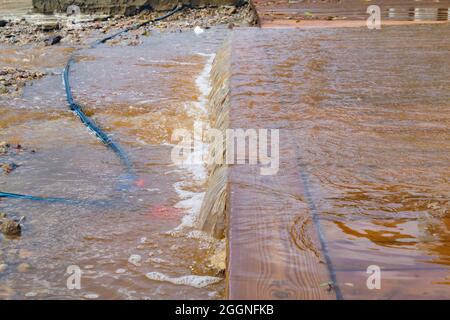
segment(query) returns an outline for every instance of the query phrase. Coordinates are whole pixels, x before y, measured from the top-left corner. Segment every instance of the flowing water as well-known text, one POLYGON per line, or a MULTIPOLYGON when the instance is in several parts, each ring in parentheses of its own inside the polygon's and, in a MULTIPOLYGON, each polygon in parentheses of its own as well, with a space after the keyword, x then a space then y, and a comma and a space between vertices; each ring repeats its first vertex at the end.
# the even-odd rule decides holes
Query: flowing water
MULTIPOLYGON (((276 211, 271 228, 277 232, 277 221, 291 221, 291 227, 280 226, 281 236, 287 237, 290 228, 304 232, 304 226, 294 218, 304 211, 306 198, 315 203, 339 283, 345 298, 450 298, 450 292, 450 93, 450 64, 448 58, 450 47, 450 29, 448 25, 383 27, 378 33, 363 28, 345 29, 321 29, 249 30, 234 34, 231 109, 232 126, 238 128, 280 128, 280 174, 283 178, 260 180, 273 188, 253 185, 257 198, 252 200, 239 197, 239 191, 249 190, 252 181, 234 177, 236 205, 252 210, 248 203, 265 205, 258 219, 269 219, 264 213, 281 206, 263 199, 273 199, 274 191, 279 192, 278 201, 286 203, 285 209, 276 211), (368 290, 366 286, 366 268, 375 264, 382 268, 382 290, 368 290), (309 181, 309 196, 298 190, 305 180, 309 181), (299 192, 299 197, 295 205, 291 195, 299 192)), ((243 251, 255 229, 264 228, 254 224, 257 219, 247 219, 242 215, 236 228, 239 232, 233 240, 243 251)), ((269 232, 259 239, 259 248, 270 248, 276 235, 269 232)), ((268 257, 255 255, 258 245, 248 245, 248 264, 268 257)), ((255 274, 239 275, 252 279, 255 274)), ((299 246, 298 250, 307 250, 306 246, 299 246)))
MULTIPOLYGON (((161 299, 176 298, 217 299, 225 296, 225 281, 206 266, 215 241, 193 230, 193 221, 199 213, 206 190, 208 170, 213 171, 202 218, 206 228, 222 234, 224 217, 215 217, 220 227, 207 225, 208 210, 219 216, 225 203, 214 203, 215 194, 225 197, 227 173, 223 167, 177 166, 171 162, 172 134, 177 127, 194 131, 194 123, 208 124, 208 117, 213 118, 212 125, 222 130, 229 126, 226 109, 231 103, 233 128, 280 128, 280 184, 277 190, 260 187, 257 193, 261 200, 276 195, 273 207, 284 207, 272 216, 282 227, 289 237, 288 230, 305 230, 295 215, 306 208, 303 196, 293 197, 302 187, 297 171, 307 175, 311 197, 317 207, 344 298, 449 298, 450 251, 449 188, 450 66, 448 60, 450 32, 448 25, 388 27, 369 34, 367 29, 263 30, 235 29, 227 54, 231 54, 232 66, 215 64, 213 96, 215 116, 207 113, 208 79, 215 54, 230 32, 225 28, 211 28, 198 37, 191 32, 164 34, 153 33, 138 46, 105 45, 75 52, 76 62, 70 76, 75 98, 92 118, 122 146, 133 162, 137 176, 130 190, 121 191, 126 172, 119 160, 92 135, 68 109, 61 77, 62 69, 75 48, 61 46, 38 48, 30 47, 0 47, 0 65, 44 69, 49 75, 25 87, 23 95, 0 99, 0 141, 22 144, 25 148, 0 158, 18 163, 20 167, 9 175, 0 174, 0 191, 84 200, 84 204, 46 203, 4 199, 0 201, 0 211, 14 217, 26 216, 22 237, 16 238, 0 236, 0 264, 7 264, 0 274, 0 298, 161 299), (375 264, 383 268, 383 291, 368 291, 366 287, 366 267, 375 264), (82 269, 81 290, 69 290, 67 268, 74 265, 82 269), (231 77, 231 94, 224 84, 231 77)), ((239 227, 242 242, 252 250, 245 262, 259 259, 256 240, 248 237, 258 226, 244 216, 239 227)), ((297 250, 309 250, 305 240, 296 238, 297 250)), ((24 1, 15 15, 28 13, 28 2, 24 1)), ((266 248, 272 246, 271 237, 259 239, 266 248)), ((250 177, 241 187, 249 189, 254 178, 250 177)))
POLYGON ((258 12, 263 24, 268 23, 274 20, 299 20, 314 20, 318 18, 328 20, 365 20, 370 16, 367 12, 369 6, 374 5, 380 8, 379 14, 383 22, 388 20, 401 21, 446 21, 450 20, 450 0, 444 0, 437 1, 431 0, 412 1, 405 0, 379 0, 373 3, 366 0, 341 0, 337 1, 331 0, 314 1, 308 0, 279 0, 275 1, 269 0, 254 0, 253 2, 258 12))
POLYGON ((32 9, 32 0, 1 0, 0 3, 0 16, 6 17, 7 16, 13 16, 17 15, 17 16, 21 15, 22 16, 26 14, 31 13, 32 9))
POLYGON ((67 298, 140 299, 195 298, 214 299, 224 297, 224 282, 221 277, 203 278, 216 275, 205 267, 212 243, 210 238, 190 235, 183 231, 192 224, 190 219, 198 213, 205 187, 206 170, 201 167, 178 167, 171 162, 171 136, 174 129, 181 128, 193 130, 194 121, 206 122, 206 98, 210 89, 208 78, 214 54, 229 32, 227 28, 213 28, 198 36, 191 32, 164 34, 151 33, 138 47, 105 45, 79 51, 75 54, 76 62, 70 74, 75 99, 85 106, 85 111, 125 149, 134 164, 137 176, 130 191, 121 191, 120 186, 126 173, 120 162, 111 151, 101 144, 67 108, 61 74, 65 64, 73 49, 64 47, 24 48, 1 47, 0 66, 24 66, 46 70, 49 75, 25 88, 23 95, 13 98, 0 100, 0 141, 20 143, 27 149, 3 157, 21 165, 14 173, 0 176, 0 191, 87 200, 83 205, 53 204, 15 200, 1 200, 0 210, 12 217, 27 216, 21 238, 2 237, 0 244, 0 262, 8 265, 0 275, 0 298, 67 298), (68 290, 66 269, 73 264, 82 269, 81 290, 68 290), (28 264, 28 270, 23 270, 23 262, 28 264), (102 200, 95 204, 90 200, 102 200))

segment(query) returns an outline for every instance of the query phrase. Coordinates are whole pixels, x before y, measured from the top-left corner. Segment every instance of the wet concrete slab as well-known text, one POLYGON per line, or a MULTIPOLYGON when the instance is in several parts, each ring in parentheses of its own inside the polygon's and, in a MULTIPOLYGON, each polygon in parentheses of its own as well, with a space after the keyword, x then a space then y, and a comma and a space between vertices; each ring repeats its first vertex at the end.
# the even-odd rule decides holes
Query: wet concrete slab
POLYGON ((228 297, 234 299, 338 299, 336 288, 340 290, 344 299, 447 299, 450 295, 449 188, 450 156, 450 65, 447 54, 450 49, 450 28, 446 25, 389 26, 375 32, 366 28, 264 29, 237 30, 233 34, 230 91, 230 128, 279 129, 279 170, 276 175, 262 176, 258 167, 247 164, 232 164, 229 169, 229 232, 228 297), (371 289, 367 285, 369 266, 379 267, 381 271, 381 289, 371 289), (326 242, 326 251, 320 241, 320 229, 326 242), (336 278, 332 286, 328 285, 335 274, 336 278))

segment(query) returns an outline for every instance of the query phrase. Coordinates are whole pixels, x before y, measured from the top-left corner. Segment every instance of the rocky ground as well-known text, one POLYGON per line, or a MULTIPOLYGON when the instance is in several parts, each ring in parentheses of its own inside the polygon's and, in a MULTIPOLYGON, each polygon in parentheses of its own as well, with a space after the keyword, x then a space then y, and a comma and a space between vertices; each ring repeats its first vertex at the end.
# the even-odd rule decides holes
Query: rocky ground
POLYGON ((4 67, 0 69, 0 95, 13 95, 18 93, 25 86, 27 82, 41 78, 46 74, 43 72, 27 70, 21 68, 13 67, 4 67))
POLYGON ((33 154, 37 152, 34 150, 29 150, 25 148, 20 144, 14 144, 4 141, 0 141, 0 173, 7 175, 11 173, 21 165, 16 163, 18 157, 20 158, 21 155, 28 153, 32 153, 33 154))
MULTIPOLYGON (((123 16, 92 16, 66 17, 62 16, 37 22, 30 22, 23 18, 17 21, 10 21, 0 20, 0 44, 19 45, 25 45, 29 44, 45 46, 59 44, 75 45, 87 43, 91 40, 117 31, 160 16, 165 13, 149 11, 143 11, 138 15, 129 17, 123 16)), ((232 27, 251 26, 256 24, 256 17, 249 4, 240 7, 230 6, 224 6, 216 8, 192 9, 186 9, 181 12, 177 13, 165 20, 150 24, 142 28, 142 33, 153 29, 174 32, 191 29, 197 26, 207 28, 216 25, 226 24, 232 27)))
MULTIPOLYGON (((165 13, 144 11, 137 15, 129 17, 123 16, 83 16, 73 17, 61 16, 40 20, 28 21, 24 18, 14 21, 0 20, 0 45, 17 47, 24 46, 30 46, 39 47, 59 45, 75 47, 81 47, 89 44, 96 40, 121 30, 160 16, 165 13)), ((218 25, 226 25, 230 28, 254 26, 257 22, 256 16, 250 5, 246 4, 240 7, 230 6, 224 6, 215 8, 193 9, 186 9, 172 16, 165 20, 149 24, 144 27, 131 31, 115 39, 108 41, 108 45, 138 45, 142 38, 155 31, 164 32, 177 32, 191 30, 195 27, 207 28, 218 25)), ((0 67, 0 96, 16 95, 21 93, 21 89, 30 81, 43 77, 45 73, 34 70, 12 67, 4 67, 0 67)))

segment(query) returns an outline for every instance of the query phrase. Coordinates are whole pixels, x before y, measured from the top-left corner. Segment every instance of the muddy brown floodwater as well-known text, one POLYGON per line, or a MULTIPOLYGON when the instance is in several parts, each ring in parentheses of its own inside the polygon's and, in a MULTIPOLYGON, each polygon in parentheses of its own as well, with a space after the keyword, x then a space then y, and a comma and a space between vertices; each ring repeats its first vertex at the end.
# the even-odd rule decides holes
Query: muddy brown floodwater
POLYGON ((450 29, 448 25, 400 26, 384 27, 376 33, 365 28, 248 30, 235 33, 233 39, 230 123, 233 128, 280 128, 280 171, 276 177, 258 177, 257 171, 242 165, 231 168, 231 268, 230 283, 232 297, 320 298, 320 282, 327 281, 326 274, 306 268, 303 260, 295 260, 294 246, 299 253, 311 251, 312 258, 320 248, 315 241, 309 241, 307 231, 312 226, 311 215, 316 211, 323 229, 338 283, 345 299, 374 299, 429 298, 448 299, 450 294, 450 122, 450 29), (382 290, 370 290, 366 287, 367 267, 375 264, 382 269, 382 290))
POLYGON ((126 172, 115 155, 93 136, 68 109, 61 76, 62 70, 73 49, 62 47, 30 48, 1 47, 0 66, 25 65, 45 70, 49 75, 25 87, 23 95, 0 99, 0 141, 20 143, 29 150, 34 148, 37 153, 21 152, 2 157, 20 164, 19 168, 9 175, 0 175, 0 191, 79 199, 113 201, 106 205, 68 205, 9 200, 0 200, 0 210, 13 217, 27 216, 21 238, 0 237, 0 264, 6 265, 0 274, 0 298, 91 298, 114 299, 221 298, 224 294, 224 282, 220 274, 210 286, 196 288, 205 284, 205 278, 198 277, 184 278, 184 286, 163 281, 184 276, 218 276, 205 267, 212 241, 206 237, 196 237, 180 231, 179 224, 189 227, 189 216, 197 210, 203 194, 205 176, 195 168, 179 168, 170 159, 172 131, 177 128, 192 128, 193 122, 205 119, 205 97, 208 92, 208 73, 217 48, 230 31, 225 28, 211 28, 199 37, 191 32, 164 34, 153 33, 138 47, 103 45, 95 49, 88 49, 77 52, 71 78, 75 98, 85 106, 85 111, 123 147, 133 161, 138 178, 131 192, 121 192, 117 187, 126 172), (81 290, 67 290, 67 267, 71 265, 79 266, 82 271, 81 290), (152 272, 150 279, 145 275, 152 272))
POLYGON ((130 190, 119 189, 126 172, 119 160, 92 135, 68 109, 61 74, 66 61, 76 48, 61 46, 41 48, 0 46, 0 65, 43 70, 48 75, 27 85, 22 94, 0 97, 0 140, 23 145, 25 149, 0 156, 0 161, 13 161, 20 166, 7 175, 0 173, 0 191, 84 200, 83 204, 48 203, 1 199, 0 210, 12 217, 26 216, 21 238, 0 236, 0 298, 5 299, 97 299, 218 299, 226 297, 224 276, 208 268, 208 258, 217 242, 193 228, 192 220, 199 212, 206 186, 206 169, 201 166, 177 166, 171 162, 171 135, 176 128, 193 129, 194 122, 207 122, 208 77, 215 53, 231 32, 230 127, 235 128, 280 128, 280 171, 275 177, 262 177, 248 165, 230 166, 230 296, 248 298, 335 298, 320 284, 329 280, 316 239, 310 239, 311 211, 316 211, 326 239, 338 283, 345 299, 450 298, 450 62, 450 29, 448 24, 411 26, 383 26, 382 31, 363 28, 325 29, 257 29, 214 27, 197 36, 191 32, 142 35, 140 46, 107 45, 76 51, 76 62, 70 76, 75 98, 85 107, 86 113, 117 141, 131 158, 137 175, 130 190), (382 267, 382 290, 367 290, 367 269, 371 264, 382 267), (75 265, 82 269, 81 290, 67 288, 67 267, 75 265))

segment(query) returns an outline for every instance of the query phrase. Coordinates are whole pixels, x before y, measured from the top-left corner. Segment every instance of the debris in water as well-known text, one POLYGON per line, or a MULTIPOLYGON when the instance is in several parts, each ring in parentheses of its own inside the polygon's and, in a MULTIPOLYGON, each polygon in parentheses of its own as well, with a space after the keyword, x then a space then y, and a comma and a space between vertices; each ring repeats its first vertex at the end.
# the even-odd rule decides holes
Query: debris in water
POLYGON ((14 220, 8 219, 4 213, 0 213, 0 232, 8 236, 20 236, 22 228, 21 224, 25 218, 26 217, 22 217, 18 220, 14 220))
POLYGON ((46 74, 38 71, 33 71, 20 68, 16 67, 4 67, 0 69, 0 94, 7 94, 20 93, 22 88, 30 81, 42 78, 46 74))
POLYGON ((32 292, 28 292, 24 295, 27 297, 36 297, 37 295, 37 293, 35 292, 30 291, 32 292))
POLYGON ((226 245, 224 240, 222 241, 221 241, 214 247, 212 255, 209 258, 207 267, 214 271, 217 275, 223 275, 225 271, 226 267, 226 245))
MULTIPOLYGON (((21 143, 14 145, 11 143, 5 141, 1 141, 0 144, 0 155, 4 155, 8 154, 11 150, 15 150, 17 154, 18 153, 21 151, 27 150, 26 148, 22 147, 21 143)), ((30 150, 31 153, 35 153, 37 151, 33 150, 30 150)), ((0 72, 0 77, 1 75, 1 70, 0 72)), ((1 76, 0 78, 1 80, 1 76)))
POLYGON ((22 263, 18 265, 17 270, 18 272, 23 273, 28 272, 31 267, 28 263, 22 263))
POLYGON ((142 259, 142 257, 140 255, 134 254, 129 257, 128 262, 136 266, 140 266, 141 265, 140 263, 142 259))
POLYGON ((197 35, 202 34, 204 31, 204 29, 200 28, 202 27, 196 26, 194 29, 194 33, 197 35))
POLYGON ((0 164, 0 166, 5 174, 9 174, 17 168, 20 166, 16 164, 11 162, 12 163, 4 163, 0 164))
POLYGON ((84 298, 89 299, 95 299, 99 298, 99 295, 95 293, 91 293, 84 295, 84 298))
POLYGON ((0 264, 0 275, 2 273, 7 269, 8 265, 4 263, 2 264, 0 264))
POLYGON ((333 282, 331 281, 327 282, 325 282, 320 284, 320 287, 327 287, 327 291, 329 291, 329 292, 333 290, 335 287, 333 282))
MULTIPOLYGON (((8 151, 11 145, 9 143, 2 141, 4 142, 0 142, 0 155, 7 154, 8 151)), ((1 76, 1 72, 0 70, 0 74, 1 76)))
POLYGON ((200 276, 192 275, 177 277, 170 277, 162 273, 158 272, 150 272, 145 275, 148 279, 156 281, 169 282, 178 285, 184 285, 191 286, 197 288, 202 288, 212 284, 218 283, 223 279, 218 277, 204 276, 200 276))
POLYGON ((354 284, 352 283, 347 282, 345 283, 344 284, 344 285, 350 287, 354 287, 354 284))
POLYGON ((42 31, 47 32, 51 31, 58 30, 62 27, 61 26, 58 21, 46 21, 39 24, 38 25, 38 26, 42 31))

